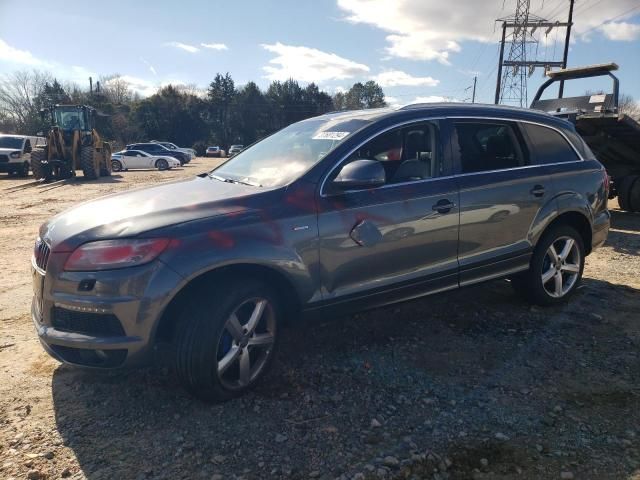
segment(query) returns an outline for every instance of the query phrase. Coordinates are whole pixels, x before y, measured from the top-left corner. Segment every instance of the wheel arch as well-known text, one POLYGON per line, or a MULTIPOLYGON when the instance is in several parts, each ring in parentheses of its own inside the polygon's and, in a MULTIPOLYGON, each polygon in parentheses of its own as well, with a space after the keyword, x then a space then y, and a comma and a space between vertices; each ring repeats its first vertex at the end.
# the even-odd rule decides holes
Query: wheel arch
POLYGON ((228 284, 232 279, 245 278, 257 278, 262 280, 267 284, 274 287, 279 300, 284 310, 285 323, 290 323, 301 311, 301 302, 292 281, 282 272, 272 267, 257 264, 241 263, 213 268, 194 277, 181 287, 166 306, 155 328, 153 336, 154 342, 171 342, 176 332, 177 320, 179 313, 191 296, 198 293, 204 287, 222 281, 228 284))
POLYGON ((584 212, 577 210, 570 210, 561 213, 555 217, 546 225, 539 238, 540 238, 548 231, 558 225, 566 225, 575 229, 580 235, 583 241, 585 251, 585 255, 590 255, 592 248, 592 224, 588 217, 584 212))

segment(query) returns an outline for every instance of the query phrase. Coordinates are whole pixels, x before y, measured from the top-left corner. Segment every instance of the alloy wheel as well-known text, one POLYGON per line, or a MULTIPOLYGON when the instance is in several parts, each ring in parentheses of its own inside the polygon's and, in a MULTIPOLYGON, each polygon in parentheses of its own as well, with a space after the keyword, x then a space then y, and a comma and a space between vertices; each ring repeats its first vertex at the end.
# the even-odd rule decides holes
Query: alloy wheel
POLYGON ((266 298, 253 298, 245 301, 235 309, 227 319, 216 348, 217 372, 221 382, 226 388, 236 389, 245 387, 258 377, 272 354, 275 340, 276 330, 275 310, 266 298))
POLYGON ((581 268, 581 257, 580 250, 576 242, 573 238, 567 236, 563 236, 552 242, 547 251, 543 260, 543 265, 541 277, 543 287, 549 296, 556 298, 562 298, 571 290, 576 283, 579 277, 581 268))

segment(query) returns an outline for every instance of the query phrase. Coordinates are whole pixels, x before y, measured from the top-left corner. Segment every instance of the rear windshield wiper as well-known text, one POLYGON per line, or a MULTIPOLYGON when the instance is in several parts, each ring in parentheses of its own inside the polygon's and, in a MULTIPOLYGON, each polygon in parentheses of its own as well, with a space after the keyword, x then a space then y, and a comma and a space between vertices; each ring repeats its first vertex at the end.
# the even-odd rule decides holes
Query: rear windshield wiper
POLYGON ((256 187, 262 187, 262 185, 257 183, 250 182, 246 180, 240 180, 229 178, 219 176, 212 173, 210 173, 207 175, 211 178, 227 183, 232 183, 251 186, 256 187))

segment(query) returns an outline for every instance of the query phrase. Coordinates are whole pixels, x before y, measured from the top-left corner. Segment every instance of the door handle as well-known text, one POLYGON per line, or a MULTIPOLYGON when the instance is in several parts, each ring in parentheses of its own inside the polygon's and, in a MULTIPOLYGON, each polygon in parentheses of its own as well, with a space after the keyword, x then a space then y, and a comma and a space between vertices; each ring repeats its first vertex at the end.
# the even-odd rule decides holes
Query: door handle
POLYGON ((439 201, 434 205, 432 206, 432 210, 437 212, 440 213, 448 213, 451 209, 455 207, 456 205, 450 201, 445 199, 439 201))
POLYGON ((545 190, 543 186, 541 185, 535 185, 531 191, 530 192, 533 196, 537 197, 541 197, 545 194, 545 190))

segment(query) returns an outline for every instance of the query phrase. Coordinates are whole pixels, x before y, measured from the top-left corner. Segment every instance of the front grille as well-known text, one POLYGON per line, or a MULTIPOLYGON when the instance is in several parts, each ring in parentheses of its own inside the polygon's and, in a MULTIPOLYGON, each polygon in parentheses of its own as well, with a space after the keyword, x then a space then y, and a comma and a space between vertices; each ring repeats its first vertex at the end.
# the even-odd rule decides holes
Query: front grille
POLYGON ((8 163, 9 161, 9 156, 7 155, 0 155, 0 163, 8 163))
POLYGON ((50 254, 50 247, 42 239, 38 238, 35 245, 34 249, 34 253, 36 264, 40 269, 45 270, 47 266, 50 254))
POLYGON ((57 330, 74 333, 80 333, 95 336, 125 336, 124 330, 120 322, 116 316, 112 314, 104 314, 84 312, 78 312, 59 307, 54 307, 52 313, 52 326, 57 330))

